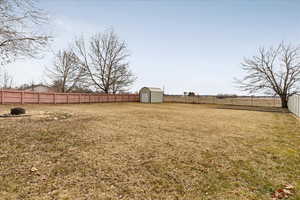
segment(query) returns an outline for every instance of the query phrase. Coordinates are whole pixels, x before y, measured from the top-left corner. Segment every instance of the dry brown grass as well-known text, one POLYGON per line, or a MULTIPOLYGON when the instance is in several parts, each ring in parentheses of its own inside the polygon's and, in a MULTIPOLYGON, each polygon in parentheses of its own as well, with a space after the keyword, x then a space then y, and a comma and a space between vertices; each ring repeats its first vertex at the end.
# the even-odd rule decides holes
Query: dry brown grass
MULTIPOLYGON (((218 106, 204 105, 174 104, 151 105, 134 103, 125 103, 121 104, 61 105, 26 105, 32 117, 0 119, 0 199, 144 199, 210 199, 214 200, 235 199, 270 199, 270 194, 276 189, 288 183, 296 187, 296 192, 290 199, 300 199, 300 122, 289 114, 283 113, 246 111, 242 110, 216 109, 218 106)), ((0 111, 8 111, 9 106, 0 106, 0 111)))

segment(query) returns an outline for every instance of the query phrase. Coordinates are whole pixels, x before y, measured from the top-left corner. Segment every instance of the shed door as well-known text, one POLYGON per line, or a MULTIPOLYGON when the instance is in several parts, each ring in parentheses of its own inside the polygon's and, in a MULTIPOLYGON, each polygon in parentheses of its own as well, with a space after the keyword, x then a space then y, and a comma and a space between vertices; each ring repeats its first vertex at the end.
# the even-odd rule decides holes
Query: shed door
POLYGON ((149 98, 148 93, 141 93, 141 102, 145 103, 149 103, 149 98))

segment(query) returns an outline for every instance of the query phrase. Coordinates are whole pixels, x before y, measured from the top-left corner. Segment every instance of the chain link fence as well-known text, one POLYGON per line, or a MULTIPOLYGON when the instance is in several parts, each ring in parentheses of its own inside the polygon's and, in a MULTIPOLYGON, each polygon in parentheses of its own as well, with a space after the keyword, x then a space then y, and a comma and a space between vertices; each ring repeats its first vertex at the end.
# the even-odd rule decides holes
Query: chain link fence
POLYGON ((240 96, 228 97, 224 97, 205 95, 186 96, 182 95, 164 95, 164 102, 171 103, 182 103, 203 104, 210 104, 231 105, 253 106, 275 107, 281 107, 281 101, 279 97, 267 96, 240 96))

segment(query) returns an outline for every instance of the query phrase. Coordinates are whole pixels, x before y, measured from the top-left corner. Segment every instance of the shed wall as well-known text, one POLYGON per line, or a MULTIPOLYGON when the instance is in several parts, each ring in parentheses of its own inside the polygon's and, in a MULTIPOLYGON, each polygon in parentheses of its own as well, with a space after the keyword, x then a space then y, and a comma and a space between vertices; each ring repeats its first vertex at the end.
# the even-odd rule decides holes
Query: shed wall
POLYGON ((151 103, 162 103, 163 101, 163 93, 161 92, 152 92, 151 95, 151 103))

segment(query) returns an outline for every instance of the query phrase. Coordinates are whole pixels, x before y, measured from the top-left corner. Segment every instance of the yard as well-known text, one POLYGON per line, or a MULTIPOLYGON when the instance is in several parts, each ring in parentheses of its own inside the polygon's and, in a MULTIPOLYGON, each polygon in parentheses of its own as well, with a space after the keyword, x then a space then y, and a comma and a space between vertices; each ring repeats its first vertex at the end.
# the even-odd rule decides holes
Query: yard
MULTIPOLYGON (((295 187, 290 200, 300 199, 300 121, 288 113, 250 111, 246 110, 222 109, 218 105, 170 104, 107 103, 107 104, 57 105, 25 105, 31 116, 20 118, 0 118, 0 199, 59 199, 63 200, 84 199, 155 199, 217 200, 270 199, 273 192, 287 184, 295 187)), ((0 113, 9 112, 9 105, 0 106, 0 113)))

